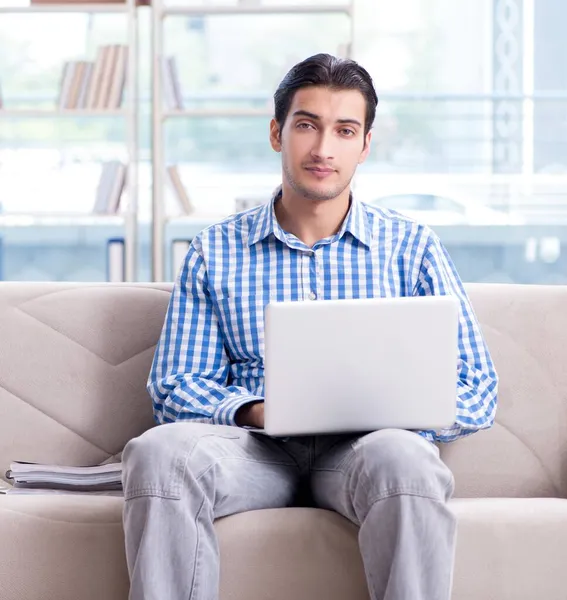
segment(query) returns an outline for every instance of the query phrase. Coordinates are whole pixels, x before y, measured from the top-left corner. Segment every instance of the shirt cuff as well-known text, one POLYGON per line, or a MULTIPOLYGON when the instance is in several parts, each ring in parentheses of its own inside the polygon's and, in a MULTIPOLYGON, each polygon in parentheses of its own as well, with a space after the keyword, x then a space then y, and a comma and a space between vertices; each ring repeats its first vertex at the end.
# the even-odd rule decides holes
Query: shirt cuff
POLYGON ((215 424, 236 426, 235 417, 236 413, 239 408, 247 404, 263 401, 263 397, 240 395, 235 395, 237 396, 227 398, 218 405, 213 415, 213 421, 215 424))
POLYGON ((414 430, 416 431, 414 432, 423 437, 427 440, 433 443, 436 441, 436 435, 434 431, 430 430, 414 430))

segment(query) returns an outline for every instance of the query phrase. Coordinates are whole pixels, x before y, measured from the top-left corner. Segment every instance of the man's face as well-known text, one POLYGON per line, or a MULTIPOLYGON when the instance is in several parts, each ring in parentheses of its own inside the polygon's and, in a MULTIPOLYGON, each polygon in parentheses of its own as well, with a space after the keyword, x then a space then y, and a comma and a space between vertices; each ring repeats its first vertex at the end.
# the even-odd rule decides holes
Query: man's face
POLYGON ((357 90, 333 90, 323 87, 311 86, 297 90, 295 94, 283 127, 281 131, 274 119, 271 124, 270 139, 273 150, 282 153, 283 180, 299 195, 311 200, 329 200, 337 197, 349 186, 358 165, 363 162, 368 154, 371 136, 370 132, 364 136, 364 126, 366 107, 364 95, 357 90))

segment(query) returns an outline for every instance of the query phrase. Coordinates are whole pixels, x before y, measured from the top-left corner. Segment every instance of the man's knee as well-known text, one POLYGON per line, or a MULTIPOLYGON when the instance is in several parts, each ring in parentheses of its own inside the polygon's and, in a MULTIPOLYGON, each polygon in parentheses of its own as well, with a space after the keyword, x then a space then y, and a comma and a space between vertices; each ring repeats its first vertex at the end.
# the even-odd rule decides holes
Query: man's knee
MULTIPOLYGON (((142 495, 153 495, 172 498, 180 498, 181 488, 186 475, 207 469, 215 460, 213 453, 207 451, 207 444, 200 443, 204 438, 221 436, 233 437, 230 432, 226 432, 224 427, 206 424, 181 422, 156 426, 128 442, 123 453, 123 485, 126 499, 142 495)), ((237 431, 233 436, 237 437, 237 431)))
POLYGON ((438 449, 432 444, 414 432, 397 429, 384 429, 364 436, 354 443, 354 460, 359 463, 361 472, 366 479, 366 484, 377 498, 406 493, 426 496, 445 501, 451 496, 453 489, 453 476, 450 470, 440 459, 438 449))

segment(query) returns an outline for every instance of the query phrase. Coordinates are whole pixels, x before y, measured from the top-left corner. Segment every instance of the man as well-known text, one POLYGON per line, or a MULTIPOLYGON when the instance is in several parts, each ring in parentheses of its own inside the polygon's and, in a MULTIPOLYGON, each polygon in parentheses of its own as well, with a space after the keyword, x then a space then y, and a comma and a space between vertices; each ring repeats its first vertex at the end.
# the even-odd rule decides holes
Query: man
MULTIPOLYGON (((239 512, 292 505, 300 481, 308 481, 314 505, 334 510, 360 526, 360 548, 372 600, 447 600, 450 596, 456 525, 447 503, 453 492, 454 480, 433 442, 448 442, 492 425, 496 408, 497 376, 463 286, 443 246, 430 229, 397 213, 361 204, 350 194, 350 183, 358 165, 368 156, 377 98, 370 75, 355 62, 318 54, 293 67, 275 92, 275 117, 270 124, 270 144, 282 157, 283 184, 268 204, 231 217, 203 231, 192 243, 174 288, 148 382, 158 426, 129 442, 124 451, 125 531, 132 600, 217 600, 220 557, 212 521, 239 512), (460 300, 459 355, 457 363, 457 422, 446 431, 412 431, 389 429, 358 436, 314 436, 275 440, 250 431, 244 426, 263 427, 263 311, 267 301, 355 298, 453 293, 460 300)), ((427 339, 417 341, 427 353, 427 339)))

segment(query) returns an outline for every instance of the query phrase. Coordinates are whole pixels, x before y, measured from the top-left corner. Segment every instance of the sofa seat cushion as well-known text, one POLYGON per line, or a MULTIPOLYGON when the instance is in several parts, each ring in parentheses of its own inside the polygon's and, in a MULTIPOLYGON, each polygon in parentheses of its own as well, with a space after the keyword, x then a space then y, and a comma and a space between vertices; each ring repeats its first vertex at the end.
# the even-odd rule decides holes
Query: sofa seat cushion
POLYGON ((124 541, 122 521, 123 498, 110 496, 50 495, 38 496, 0 495, 0 564, 5 575, 0 578, 0 598, 8 600, 126 600, 128 596, 128 577, 123 547, 124 541))
MULTIPOLYGON (((49 495, 45 496, 8 496, 0 496, 0 564, 7 576, 0 579, 0 599, 5 600, 127 600, 128 580, 123 548, 122 499, 114 497, 49 495)), ((306 508, 291 508, 250 512, 221 519, 216 524, 221 551, 221 600, 306 600, 318 597, 334 600, 368 600, 357 542, 357 529, 341 517, 328 511, 306 508)), ((530 600, 541 597, 547 600, 565 600, 564 559, 567 554, 567 500, 553 498, 499 499, 454 499, 451 506, 458 519, 458 535, 453 600, 530 600)))
POLYGON ((567 596, 565 585, 565 558, 567 554, 567 500, 555 498, 476 498, 472 499, 454 499, 450 504, 458 520, 458 537, 453 593, 453 600, 533 600, 540 597, 549 600, 564 600, 567 596))
POLYGON ((311 600, 315 599, 336 600, 369 600, 361 558, 358 549, 357 528, 338 514, 326 510, 310 508, 288 508, 253 511, 224 518, 216 522, 221 552, 221 600, 311 600), (222 561, 225 556, 231 559, 222 561))

